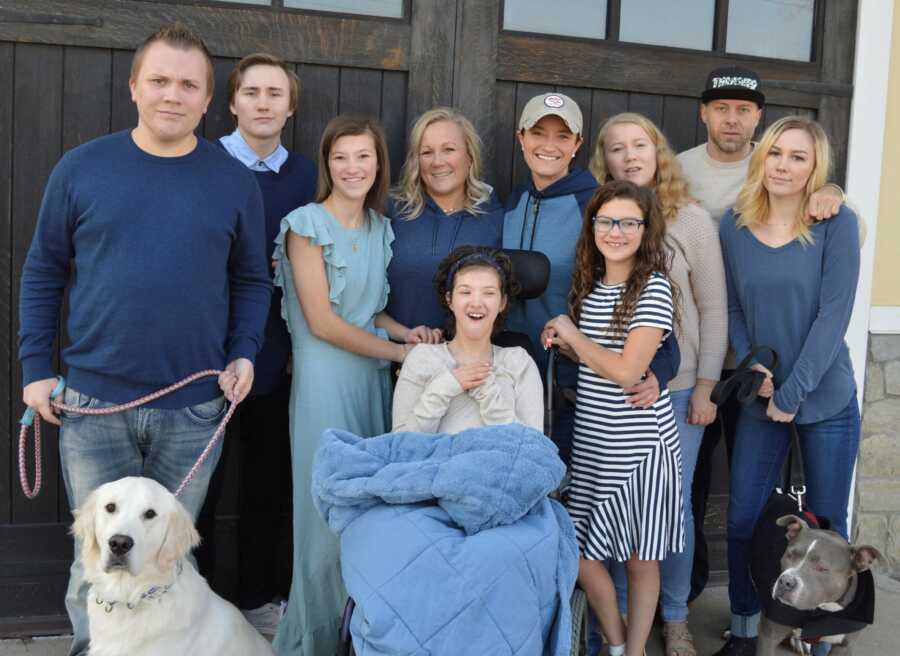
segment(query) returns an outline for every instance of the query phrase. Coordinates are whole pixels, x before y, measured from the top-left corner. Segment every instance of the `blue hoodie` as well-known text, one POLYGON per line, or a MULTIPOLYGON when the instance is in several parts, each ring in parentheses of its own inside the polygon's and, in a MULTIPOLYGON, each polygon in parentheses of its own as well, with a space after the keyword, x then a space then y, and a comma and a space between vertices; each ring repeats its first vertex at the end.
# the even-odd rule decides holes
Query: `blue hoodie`
POLYGON ((447 215, 426 193, 424 210, 417 218, 409 219, 402 217, 392 201, 387 211, 395 237, 392 247, 393 255, 388 270, 390 292, 386 311, 393 319, 410 328, 420 325, 444 328, 447 317, 439 302, 433 283, 440 261, 456 247, 464 245, 476 245, 500 248, 503 223, 503 208, 496 195, 492 193, 491 197, 481 206, 485 213, 477 214, 461 211, 447 215))
MULTIPOLYGON (((598 187, 596 179, 587 171, 574 167, 566 176, 542 190, 537 190, 532 181, 515 189, 507 199, 503 227, 503 248, 537 250, 544 253, 551 262, 550 278, 546 292, 536 299, 519 302, 510 309, 507 324, 507 329, 525 333, 537 344, 541 333, 547 321, 555 316, 568 313, 568 296, 572 283, 577 243, 580 235, 585 208, 598 187)), ((673 335, 658 350, 651 365, 662 389, 678 370, 680 355, 673 335)), ((558 372, 559 385, 573 388, 577 382, 577 365, 561 357, 558 372)), ((537 350, 539 368, 544 371, 547 359, 542 348, 537 350)))

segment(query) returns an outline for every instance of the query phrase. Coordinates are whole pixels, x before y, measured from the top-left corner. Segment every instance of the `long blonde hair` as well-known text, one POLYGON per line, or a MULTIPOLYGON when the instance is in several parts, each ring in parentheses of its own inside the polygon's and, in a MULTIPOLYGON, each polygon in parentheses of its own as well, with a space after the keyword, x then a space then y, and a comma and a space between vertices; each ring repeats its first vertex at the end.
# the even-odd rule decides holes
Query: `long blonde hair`
POLYGON ((647 117, 638 113, 626 112, 614 115, 605 122, 598 134, 589 167, 592 174, 601 185, 613 179, 606 164, 605 157, 605 143, 610 129, 616 125, 628 123, 635 124, 646 133, 656 149, 656 170, 653 183, 653 188, 661 206, 663 217, 668 221, 674 220, 679 210, 693 201, 688 191, 688 185, 676 156, 662 131, 647 117))
POLYGON ((482 206, 491 196, 492 188, 480 179, 482 173, 481 140, 471 122, 460 111, 447 107, 437 107, 424 112, 417 120, 412 128, 405 162, 402 168, 399 182, 391 193, 396 202, 399 215, 406 220, 416 219, 422 212, 425 205, 425 189, 421 177, 419 162, 419 153, 424 132, 431 124, 441 121, 448 121, 458 125, 463 135, 465 147, 469 160, 469 169, 465 185, 466 199, 463 209, 472 214, 484 213, 482 206))
POLYGON ((771 149, 784 132, 793 129, 804 130, 813 139, 815 163, 804 190, 802 202, 794 222, 793 235, 804 243, 812 243, 812 236, 806 221, 808 201, 811 194, 822 187, 827 181, 832 161, 830 143, 827 135, 819 123, 812 119, 802 116, 787 116, 778 120, 768 127, 751 155, 746 182, 739 193, 734 209, 738 227, 750 227, 762 224, 768 216, 770 210, 768 192, 764 185, 766 159, 771 149))

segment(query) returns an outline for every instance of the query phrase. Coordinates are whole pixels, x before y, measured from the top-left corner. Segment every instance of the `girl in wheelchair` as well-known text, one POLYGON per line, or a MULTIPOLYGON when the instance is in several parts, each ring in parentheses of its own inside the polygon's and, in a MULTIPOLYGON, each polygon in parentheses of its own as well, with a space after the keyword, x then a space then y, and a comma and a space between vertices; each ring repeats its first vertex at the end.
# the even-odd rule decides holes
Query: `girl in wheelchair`
POLYGON ((399 376, 393 398, 393 431, 409 431, 454 433, 473 427, 517 422, 543 430, 543 392, 541 380, 535 363, 524 349, 519 347, 502 348, 491 343, 491 337, 501 327, 510 301, 515 297, 518 286, 513 277, 510 259, 499 250, 477 246, 464 246, 455 249, 440 264, 434 281, 440 302, 449 315, 446 334, 449 340, 440 344, 418 344, 408 355, 399 376))

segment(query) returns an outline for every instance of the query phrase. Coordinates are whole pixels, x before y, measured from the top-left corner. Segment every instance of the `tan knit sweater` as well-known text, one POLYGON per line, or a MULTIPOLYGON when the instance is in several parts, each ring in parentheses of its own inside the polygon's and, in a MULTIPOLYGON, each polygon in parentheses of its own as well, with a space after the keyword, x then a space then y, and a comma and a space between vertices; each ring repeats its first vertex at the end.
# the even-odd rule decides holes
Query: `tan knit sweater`
POLYGON ((669 384, 669 389, 675 391, 694 387, 697 377, 712 380, 719 379, 728 344, 727 319, 727 297, 724 268, 717 227, 708 212, 694 202, 680 209, 674 221, 668 224, 666 240, 674 252, 670 277, 680 290, 680 325, 676 327, 676 336, 681 353, 681 364, 677 375, 669 384))
POLYGON ((493 370, 484 384, 465 392, 451 371, 458 366, 445 343, 436 345, 421 344, 412 349, 405 359, 394 393, 392 431, 409 431, 455 433, 473 427, 511 423, 521 423, 539 430, 543 430, 543 390, 539 372, 534 362, 525 350, 519 347, 504 348, 493 346, 493 370))

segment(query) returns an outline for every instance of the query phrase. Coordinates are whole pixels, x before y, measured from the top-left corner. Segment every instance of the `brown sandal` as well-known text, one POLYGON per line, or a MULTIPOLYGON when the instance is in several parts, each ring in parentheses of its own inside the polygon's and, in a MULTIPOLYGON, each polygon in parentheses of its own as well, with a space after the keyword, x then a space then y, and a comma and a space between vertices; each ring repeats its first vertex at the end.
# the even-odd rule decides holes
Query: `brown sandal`
POLYGON ((665 622, 662 631, 665 642, 665 656, 697 656, 697 651, 691 634, 689 630, 687 622, 665 622))

